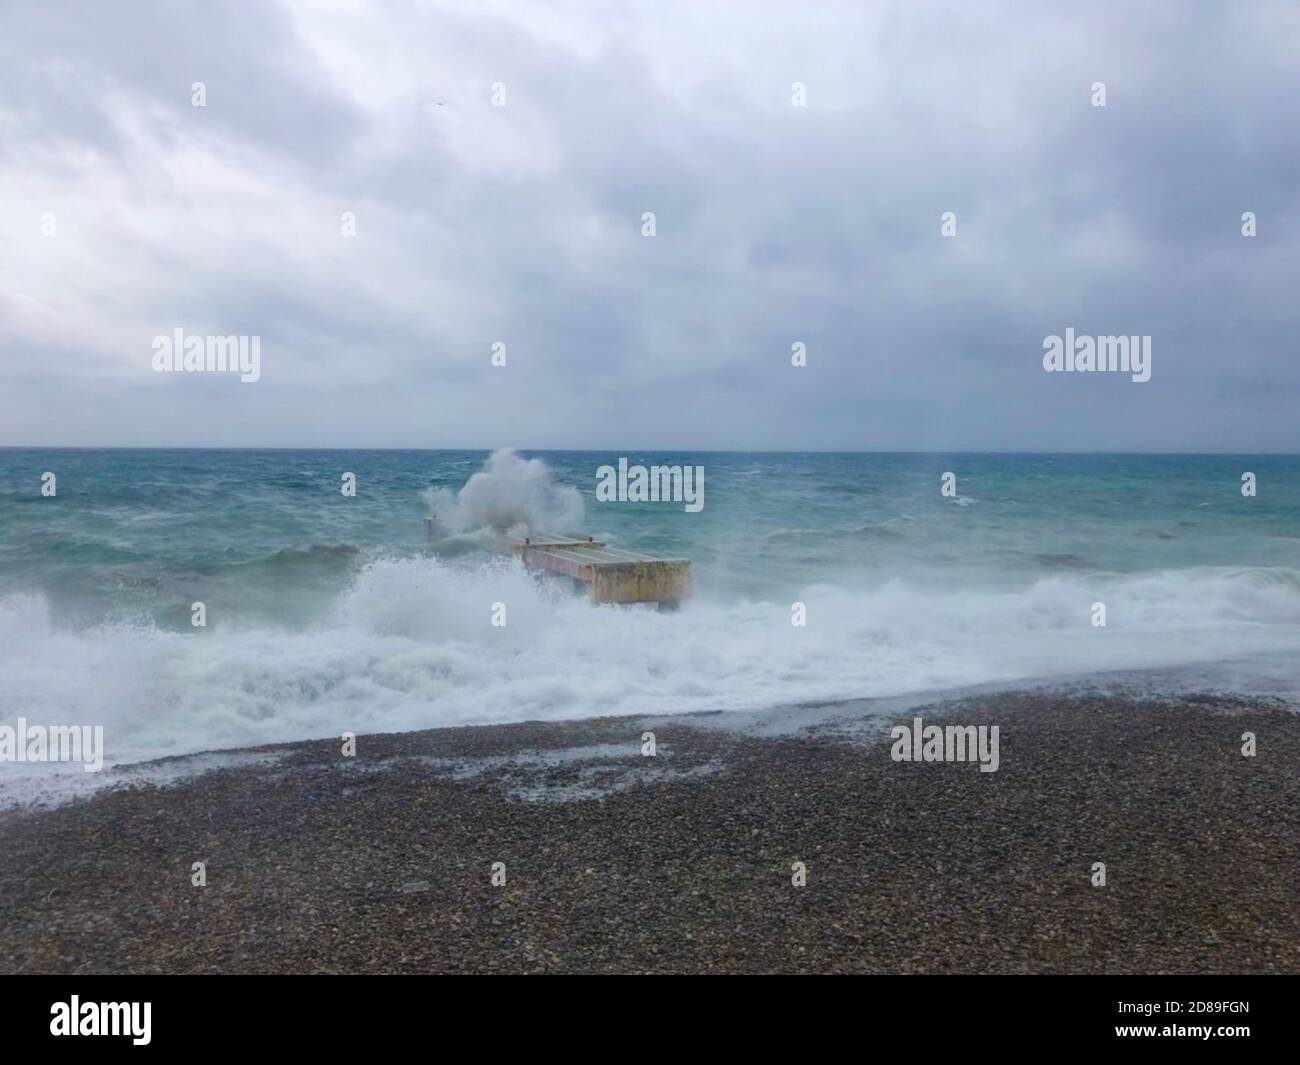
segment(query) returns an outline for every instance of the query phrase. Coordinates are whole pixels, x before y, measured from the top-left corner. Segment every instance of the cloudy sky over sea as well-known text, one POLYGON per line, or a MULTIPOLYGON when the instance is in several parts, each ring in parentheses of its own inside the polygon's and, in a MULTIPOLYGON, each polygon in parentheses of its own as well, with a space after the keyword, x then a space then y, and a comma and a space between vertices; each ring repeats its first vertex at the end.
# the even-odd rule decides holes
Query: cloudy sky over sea
POLYGON ((149 2, 122 4, 8 0, 0 11, 0 445, 1300 451, 1295 286, 1300 273, 1300 12, 1294 3, 673 3, 149 2), (1080 334, 1151 335, 1152 378, 1043 372, 1043 338, 1070 327, 1080 334), (261 378, 153 372, 153 338, 175 332, 261 337, 261 378), (807 366, 791 366, 793 343, 807 345, 807 366), (1242 236, 1242 213, 1256 214, 1257 236, 1242 236), (943 212, 956 214, 956 235, 941 235, 943 212), (506 344, 506 366, 491 365, 493 343, 506 344), (655 212, 655 236, 642 236, 644 212, 655 212))

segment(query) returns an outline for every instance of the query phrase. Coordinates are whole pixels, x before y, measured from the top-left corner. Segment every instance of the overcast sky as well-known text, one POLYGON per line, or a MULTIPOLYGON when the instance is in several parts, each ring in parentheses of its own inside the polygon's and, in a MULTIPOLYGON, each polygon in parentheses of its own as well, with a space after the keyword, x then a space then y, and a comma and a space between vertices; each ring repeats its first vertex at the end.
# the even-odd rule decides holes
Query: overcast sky
POLYGON ((1300 7, 1294 2, 1005 3, 645 2, 67 2, 6 0, 0 7, 0 445, 1300 451, 1300 7), (1152 379, 1043 372, 1043 339, 1065 331, 1151 335, 1152 379), (153 338, 185 333, 261 336, 261 378, 153 372, 153 338), (807 366, 791 366, 792 343, 807 344, 807 366), (1242 236, 1244 211, 1256 213, 1258 236, 1242 236), (506 344, 506 366, 490 364, 494 342, 506 344), (206 107, 192 106, 193 83, 205 83, 206 107), (655 212, 656 236, 641 235, 645 211, 655 212), (940 233, 946 211, 956 213, 956 236, 940 233), (1106 107, 1093 106, 1093 82, 1105 83, 1106 107), (343 236, 343 213, 355 214, 356 236, 343 236))

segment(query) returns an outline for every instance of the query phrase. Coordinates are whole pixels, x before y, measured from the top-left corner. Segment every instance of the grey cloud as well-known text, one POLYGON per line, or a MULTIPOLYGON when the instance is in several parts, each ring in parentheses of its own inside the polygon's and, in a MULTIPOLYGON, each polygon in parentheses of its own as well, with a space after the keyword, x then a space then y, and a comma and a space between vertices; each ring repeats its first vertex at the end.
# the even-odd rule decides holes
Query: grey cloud
POLYGON ((327 6, 172 3, 128 6, 10 3, 0 15, 0 198, 7 253, 0 257, 0 443, 605 447, 1297 450, 1294 297, 1298 246, 1300 22, 1289 4, 1259 2, 1230 5, 1057 4, 975 11, 958 3, 674 9, 557 7, 544 25, 535 9, 373 5, 357 15, 327 6), (148 372, 148 336, 172 325, 263 335, 265 378, 247 392, 148 372), (1041 340, 1066 328, 1154 336, 1152 382, 1043 374, 1041 340), (34 236, 50 203, 59 206, 60 237, 34 236), (208 81, 209 108, 188 107, 190 81, 208 81), (808 83, 808 107, 789 106, 790 81, 808 83), (492 341, 508 343, 508 368, 488 365, 492 341), (357 238, 337 235, 343 210, 358 214, 357 238), (809 367, 788 365, 793 341, 808 343, 809 367), (1256 210, 1260 235, 1242 238, 1239 216, 1256 210), (1108 107, 1089 106, 1092 81, 1107 82, 1108 107), (506 82, 508 107, 490 107, 489 85, 506 82), (958 236, 940 237, 940 214, 957 212, 958 236), (657 212, 658 236, 639 236, 645 210, 657 212))

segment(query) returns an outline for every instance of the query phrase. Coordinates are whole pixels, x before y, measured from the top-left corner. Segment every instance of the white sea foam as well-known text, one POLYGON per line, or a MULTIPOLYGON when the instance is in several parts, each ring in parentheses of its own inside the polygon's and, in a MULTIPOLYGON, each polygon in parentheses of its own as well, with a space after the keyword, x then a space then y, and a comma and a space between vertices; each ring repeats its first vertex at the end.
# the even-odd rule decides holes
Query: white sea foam
POLYGON ((866 591, 819 584, 804 589, 808 627, 792 627, 789 603, 711 601, 706 590, 677 613, 593 605, 532 576, 513 561, 450 563, 429 557, 371 562, 314 628, 292 630, 227 624, 206 631, 177 633, 119 624, 75 630, 54 624, 45 600, 28 594, 0 598, 0 721, 104 725, 107 764, 189 752, 340 735, 474 723, 764 707, 797 702, 879 696, 1088 672, 1178 666, 1233 660, 1255 653, 1293 653, 1300 645, 1300 572, 1288 569, 1199 569, 1102 578, 1056 575, 1008 592, 923 589, 898 579, 866 591), (1093 629, 1088 608, 1095 599, 1107 602, 1109 625, 1093 629), (492 603, 506 603, 507 625, 491 626, 492 603))

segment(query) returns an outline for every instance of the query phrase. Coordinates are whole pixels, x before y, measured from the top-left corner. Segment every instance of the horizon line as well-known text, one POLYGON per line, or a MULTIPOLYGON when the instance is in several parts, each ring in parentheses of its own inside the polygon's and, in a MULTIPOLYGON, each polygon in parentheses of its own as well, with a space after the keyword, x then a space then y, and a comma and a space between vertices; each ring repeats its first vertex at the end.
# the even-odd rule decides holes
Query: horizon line
POLYGON ((1300 451, 1237 451, 1081 450, 1007 450, 964 448, 919 450, 913 449, 843 449, 821 448, 789 449, 742 448, 699 448, 665 445, 646 447, 600 447, 566 448, 514 446, 504 447, 421 447, 365 446, 327 447, 308 445, 243 446, 147 445, 84 445, 0 444, 0 451, 115 451, 270 452, 279 451, 452 453, 479 452, 489 455, 501 450, 532 453, 578 454, 608 452, 654 452, 705 454, 836 455, 955 455, 1094 456, 1101 455, 1167 457, 1257 456, 1300 457, 1300 451))

